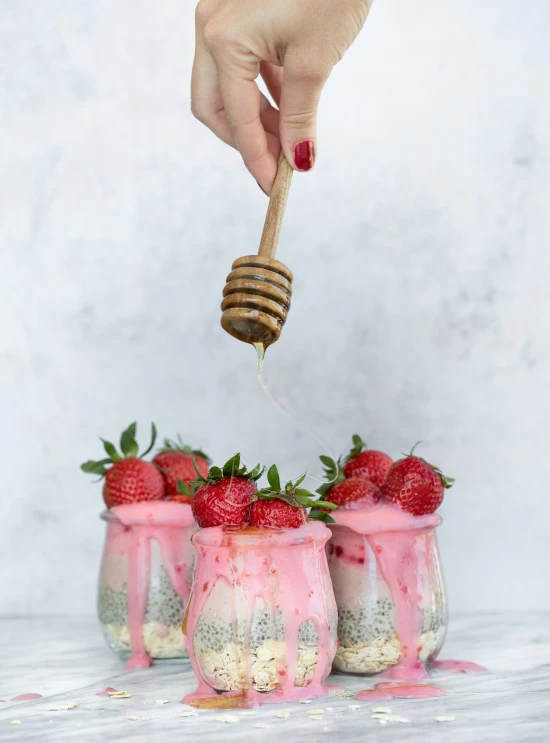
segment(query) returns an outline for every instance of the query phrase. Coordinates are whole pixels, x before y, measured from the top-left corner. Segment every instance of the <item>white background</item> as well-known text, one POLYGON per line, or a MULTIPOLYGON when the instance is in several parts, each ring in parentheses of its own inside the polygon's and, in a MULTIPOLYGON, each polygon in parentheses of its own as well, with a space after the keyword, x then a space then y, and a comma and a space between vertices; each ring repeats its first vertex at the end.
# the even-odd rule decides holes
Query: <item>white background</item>
MULTIPOLYGON (((440 536, 452 612, 499 609, 549 609, 550 423, 548 415, 550 362, 550 8, 544 0, 470 2, 377 0, 363 33, 329 80, 320 108, 318 162, 312 173, 294 178, 279 253, 295 275, 294 303, 280 342, 268 352, 265 372, 274 390, 339 453, 353 432, 395 456, 422 438, 424 455, 458 480, 446 497, 440 536)), ((180 434, 222 461, 238 449, 250 461, 277 462, 286 476, 308 468, 317 475, 318 445, 263 398, 255 377, 253 350, 225 335, 219 326, 221 289, 233 258, 256 251, 267 201, 235 155, 190 116, 188 91, 193 49, 193 3, 189 0, 0 0, 0 368, 2 613, 93 612, 102 537, 100 486, 79 471, 81 460, 102 455, 98 436, 114 439, 131 420, 138 419, 144 441, 152 419, 164 435, 180 434)))

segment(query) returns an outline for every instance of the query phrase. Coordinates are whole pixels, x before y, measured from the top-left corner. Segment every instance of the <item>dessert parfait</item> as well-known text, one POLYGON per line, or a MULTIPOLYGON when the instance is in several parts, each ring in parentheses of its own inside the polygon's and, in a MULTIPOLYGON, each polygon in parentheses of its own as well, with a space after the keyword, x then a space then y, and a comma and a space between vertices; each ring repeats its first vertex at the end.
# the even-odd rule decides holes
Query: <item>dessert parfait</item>
POLYGON ((413 680, 427 677, 426 664, 435 659, 443 644, 447 625, 446 597, 435 531, 441 520, 435 512, 443 500, 444 489, 450 487, 453 481, 411 451, 410 455, 394 463, 385 453, 367 449, 359 437, 354 436, 354 447, 342 466, 322 457, 329 483, 319 488, 323 498, 340 506, 330 526, 332 537, 327 547, 328 562, 338 609, 338 647, 334 661, 334 669, 343 672, 361 674, 384 673, 395 679, 413 680))
POLYGON ((238 453, 221 468, 213 467, 198 484, 192 503, 193 514, 200 529, 191 537, 196 550, 194 585, 183 630, 187 637, 190 659, 199 682, 198 691, 182 700, 195 706, 253 706, 261 703, 317 697, 326 694, 324 682, 329 673, 336 648, 337 613, 324 548, 331 533, 322 521, 308 518, 307 508, 314 505, 325 520, 327 514, 318 508, 334 509, 335 505, 321 501, 300 486, 305 476, 282 487, 276 466, 271 467, 267 475, 269 486, 258 491, 256 482, 264 471, 258 466, 249 472, 241 463, 238 453))
POLYGON ((139 456, 135 436, 137 427, 133 423, 121 436, 119 453, 114 445, 103 441, 107 457, 97 462, 89 461, 82 465, 83 471, 104 477, 103 496, 107 509, 100 516, 108 524, 99 580, 98 612, 103 631, 109 646, 122 657, 127 658, 129 667, 137 668, 149 666, 152 659, 178 658, 188 656, 181 633, 181 626, 191 589, 194 552, 191 543, 191 535, 196 528, 191 509, 191 490, 188 484, 196 477, 194 466, 206 476, 208 469, 208 459, 203 452, 192 450, 181 443, 167 440, 151 462, 143 460, 155 444, 156 430, 153 424, 151 445, 139 456))

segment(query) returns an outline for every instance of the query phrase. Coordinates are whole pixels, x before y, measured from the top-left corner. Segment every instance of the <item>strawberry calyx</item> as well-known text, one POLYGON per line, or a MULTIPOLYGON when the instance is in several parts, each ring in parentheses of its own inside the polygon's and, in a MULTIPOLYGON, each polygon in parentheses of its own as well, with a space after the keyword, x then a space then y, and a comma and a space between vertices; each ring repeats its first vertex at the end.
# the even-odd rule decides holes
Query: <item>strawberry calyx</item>
POLYGON ((296 481, 289 481, 283 487, 281 483, 280 476, 276 465, 272 465, 267 472, 267 476, 269 487, 260 489, 256 495, 256 499, 269 501, 274 500, 280 500, 295 508, 305 509, 306 508, 312 508, 309 514, 309 519, 320 520, 329 523, 334 523, 334 519, 327 513, 327 510, 336 510, 338 506, 320 499, 313 493, 301 486, 307 475, 307 473, 302 474, 296 481))
POLYGON ((355 434, 352 437, 353 446, 345 459, 344 464, 357 456, 362 452, 369 449, 368 448, 367 444, 363 441, 359 435, 355 434))
POLYGON ((87 473, 99 475, 100 479, 104 477, 108 470, 107 465, 112 464, 127 458, 136 458, 143 459, 153 448, 156 441, 157 431, 155 424, 151 423, 151 442, 146 450, 139 454, 139 447, 136 439, 137 423, 133 422, 121 433, 120 444, 121 455, 112 443, 101 438, 106 453, 108 457, 97 461, 89 460, 85 462, 81 465, 81 470, 87 473))
POLYGON ((209 465, 211 462, 211 458, 203 451, 199 449, 194 449, 190 446, 185 444, 184 443, 180 435, 178 433, 176 440, 165 438, 163 442, 163 446, 157 451, 162 452, 178 452, 189 455, 200 457, 206 461, 209 465))
POLYGON ((209 469, 208 476, 205 478, 201 475, 197 468, 195 459, 193 459, 193 466, 197 475, 196 480, 190 485, 195 489, 207 483, 214 484, 225 478, 237 477, 249 480, 255 482, 263 475, 265 468, 258 463, 253 469, 249 471, 244 463, 241 467, 240 453, 237 453, 221 467, 214 466, 209 469))
POLYGON ((455 482, 455 478, 444 475, 442 471, 436 466, 430 463, 423 458, 414 453, 416 449, 423 441, 417 441, 408 454, 403 454, 406 458, 411 457, 415 457, 425 463, 433 471, 438 474, 441 480, 442 484, 445 489, 449 489, 453 486, 455 482))
POLYGON ((341 459, 335 460, 330 457, 321 454, 319 458, 323 466, 323 475, 327 481, 318 488, 316 492, 325 497, 330 491, 334 487, 342 482, 346 479, 343 472, 341 459))

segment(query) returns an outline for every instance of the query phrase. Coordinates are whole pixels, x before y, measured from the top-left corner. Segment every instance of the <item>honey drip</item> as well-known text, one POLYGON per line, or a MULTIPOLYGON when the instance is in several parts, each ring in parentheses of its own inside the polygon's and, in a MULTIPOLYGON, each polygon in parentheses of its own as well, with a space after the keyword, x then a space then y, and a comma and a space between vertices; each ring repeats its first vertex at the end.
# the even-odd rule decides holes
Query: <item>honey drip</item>
MULTIPOLYGON (((327 443, 323 440, 306 424, 292 411, 284 405, 280 399, 276 397, 266 384, 263 373, 265 354, 267 347, 262 343, 253 343, 257 353, 257 373, 259 382, 262 390, 275 406, 307 433, 324 451, 329 457, 335 461, 337 459, 327 443)), ((307 477, 316 482, 325 483, 326 481, 314 477, 308 474, 307 477)), ((332 480, 328 482, 335 482, 337 475, 332 480)))

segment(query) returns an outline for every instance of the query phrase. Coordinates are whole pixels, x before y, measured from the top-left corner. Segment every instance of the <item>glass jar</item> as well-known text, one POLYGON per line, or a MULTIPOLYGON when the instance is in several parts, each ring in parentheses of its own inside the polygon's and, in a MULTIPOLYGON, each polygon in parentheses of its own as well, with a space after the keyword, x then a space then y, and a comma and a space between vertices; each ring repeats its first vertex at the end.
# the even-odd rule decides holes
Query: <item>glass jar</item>
POLYGON ((336 648, 337 613, 324 549, 331 532, 321 522, 310 522, 296 529, 239 529, 217 527, 198 530, 192 540, 197 552, 195 579, 186 626, 190 659, 200 683, 198 692, 240 692, 263 694, 262 701, 277 701, 320 696, 327 693, 324 681, 329 673, 336 648))
POLYGON ((145 667, 151 664, 151 659, 181 658, 187 656, 181 626, 191 589, 194 555, 190 536, 196 529, 190 505, 163 501, 152 501, 118 506, 102 513, 101 518, 107 522, 107 532, 100 572, 98 600, 98 614, 106 640, 113 651, 128 660, 128 667, 145 667))
POLYGON ((437 514, 415 517, 387 504, 378 508, 341 510, 332 514, 337 523, 329 525, 333 536, 327 546, 328 562, 338 610, 338 647, 333 665, 334 669, 345 673, 370 674, 383 672, 395 678, 422 678, 426 676, 425 664, 436 657, 444 642, 447 625, 447 611, 445 591, 436 536, 434 530, 441 521, 437 514))

